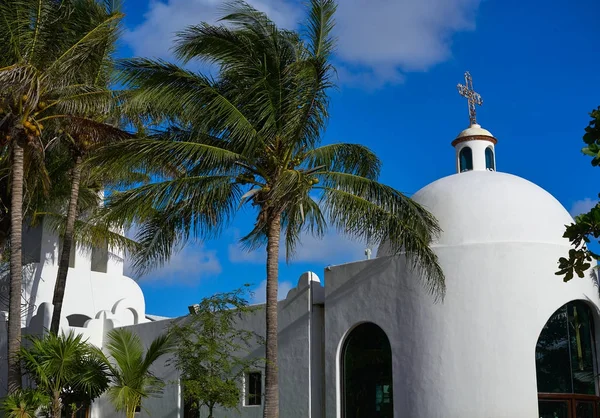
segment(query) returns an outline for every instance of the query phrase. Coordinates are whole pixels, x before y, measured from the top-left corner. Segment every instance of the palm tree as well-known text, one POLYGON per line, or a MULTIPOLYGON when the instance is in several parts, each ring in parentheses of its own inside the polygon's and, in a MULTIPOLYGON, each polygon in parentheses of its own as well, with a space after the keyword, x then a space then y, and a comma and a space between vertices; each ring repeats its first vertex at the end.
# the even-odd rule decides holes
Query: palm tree
POLYGON ((83 335, 70 332, 68 335, 50 333, 43 337, 30 337, 30 347, 23 347, 20 351, 20 357, 26 372, 36 384, 37 390, 42 392, 50 398, 50 410, 52 418, 60 418, 63 408, 74 403, 81 407, 87 407, 108 388, 109 378, 108 371, 109 369, 102 356, 98 355, 97 350, 83 339, 83 335))
POLYGON ((198 60, 215 65, 218 72, 216 79, 161 60, 129 59, 121 63, 123 82, 134 91, 129 109, 145 112, 158 130, 153 137, 136 142, 128 141, 106 148, 100 161, 114 168, 128 164, 155 173, 158 181, 111 195, 108 206, 112 211, 111 218, 141 225, 137 239, 145 249, 136 255, 135 265, 141 270, 165 262, 175 249, 191 237, 206 239, 216 236, 242 206, 246 204, 257 212, 253 229, 241 240, 250 250, 266 245, 266 356, 264 417, 277 418, 279 410, 277 356, 278 320, 277 316, 278 260, 282 243, 290 260, 303 233, 324 236, 328 223, 340 233, 356 239, 379 243, 386 240, 393 251, 405 253, 411 266, 419 272, 429 290, 440 298, 445 290, 443 273, 429 244, 439 230, 436 220, 422 207, 395 189, 377 182, 382 163, 365 145, 342 143, 320 145, 329 115, 327 91, 333 86, 334 69, 330 61, 335 46, 331 34, 336 6, 333 0, 312 0, 302 35, 278 28, 267 16, 241 1, 232 2, 230 12, 222 18, 223 25, 202 24, 190 27, 179 34, 174 51, 183 62, 198 60))
POLYGON ((83 116, 103 108, 110 99, 111 94, 108 90, 85 83, 99 67, 89 63, 103 61, 106 39, 114 35, 114 23, 121 18, 121 13, 108 13, 104 4, 95 1, 81 0, 66 0, 59 3, 52 0, 19 0, 0 2, 0 65, 0 145, 9 148, 10 164, 10 293, 8 335, 9 391, 13 391, 20 387, 21 375, 17 357, 21 336, 22 230, 25 168, 32 163, 42 165, 44 148, 43 138, 49 132, 58 132, 58 125, 95 126, 98 122, 83 116))
POLYGON ((108 391, 108 395, 117 411, 124 411, 126 418, 134 418, 136 409, 140 406, 143 398, 160 394, 164 386, 164 382, 153 374, 150 369, 155 362, 162 356, 168 353, 172 348, 172 342, 166 334, 154 339, 144 354, 144 347, 138 335, 124 328, 118 328, 109 332, 106 348, 110 357, 114 362, 105 357, 105 361, 110 364, 112 383, 108 391))

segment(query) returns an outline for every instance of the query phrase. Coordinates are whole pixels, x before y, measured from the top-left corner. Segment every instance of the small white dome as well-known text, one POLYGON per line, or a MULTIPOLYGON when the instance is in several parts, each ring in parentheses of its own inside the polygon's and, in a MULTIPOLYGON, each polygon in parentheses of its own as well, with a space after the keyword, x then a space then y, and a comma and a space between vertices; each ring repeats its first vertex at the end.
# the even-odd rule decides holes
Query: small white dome
MULTIPOLYGON (((554 244, 568 246, 568 239, 562 238, 566 225, 574 221, 562 205, 550 194, 533 183, 513 175, 491 171, 471 171, 445 177, 426 186, 414 195, 413 199, 422 205, 436 217, 443 231, 433 247, 506 242, 522 243, 524 242, 554 244)), ((390 254, 387 246, 384 242, 378 252, 378 256, 390 254)))
POLYGON ((484 129, 478 124, 473 124, 468 128, 462 131, 457 137, 457 139, 460 138, 471 136, 488 136, 493 138, 493 136, 488 130, 484 129))

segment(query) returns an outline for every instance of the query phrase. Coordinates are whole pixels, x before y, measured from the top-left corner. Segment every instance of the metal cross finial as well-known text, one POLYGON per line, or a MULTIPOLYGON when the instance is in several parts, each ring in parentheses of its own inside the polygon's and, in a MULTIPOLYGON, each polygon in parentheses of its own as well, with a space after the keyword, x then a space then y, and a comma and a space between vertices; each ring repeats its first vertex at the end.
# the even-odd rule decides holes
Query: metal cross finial
POLYGON ((483 101, 480 95, 474 91, 472 77, 468 71, 464 73, 465 79, 465 85, 459 84, 458 83, 457 87, 459 94, 468 99, 468 103, 470 123, 472 125, 476 124, 476 105, 482 105, 483 101))

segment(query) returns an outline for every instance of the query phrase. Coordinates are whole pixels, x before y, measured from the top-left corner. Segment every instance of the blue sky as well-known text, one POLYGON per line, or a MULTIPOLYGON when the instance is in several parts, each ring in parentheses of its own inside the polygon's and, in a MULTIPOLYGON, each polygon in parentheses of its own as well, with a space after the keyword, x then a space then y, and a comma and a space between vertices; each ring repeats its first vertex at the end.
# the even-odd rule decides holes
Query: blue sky
MULTIPOLYGON (((384 161, 381 180, 410 195, 430 182, 455 172, 454 151, 449 143, 468 125, 467 104, 455 89, 467 69, 473 75, 475 89, 483 96, 484 104, 478 111, 478 122, 499 138, 496 153, 498 170, 518 175, 536 183, 554 195, 572 213, 582 212, 594 203, 600 188, 594 180, 597 174, 581 152, 583 128, 587 125, 589 111, 600 104, 599 56, 596 44, 600 36, 596 13, 597 5, 591 0, 573 2, 530 0, 341 0, 337 17, 339 88, 331 93, 331 119, 323 142, 353 142, 369 145, 384 161)), ((247 282, 256 285, 256 301, 264 300, 264 252, 249 254, 240 250, 235 241, 253 224, 249 213, 242 213, 219 240, 189 244, 166 266, 139 280, 145 293, 148 313, 169 316, 185 314, 188 306, 213 293, 233 289, 247 282)), ((216 19, 219 0, 125 0, 126 32, 118 54, 169 58, 171 34, 187 25, 216 19)), ((308 237, 292 264, 281 263, 280 280, 283 293, 294 285, 302 272, 311 270, 321 276, 325 266, 364 258, 364 244, 350 241, 331 233, 321 242, 308 237)), ((252 0, 252 4, 268 13, 282 26, 293 28, 304 14, 300 4, 294 0, 252 0)))

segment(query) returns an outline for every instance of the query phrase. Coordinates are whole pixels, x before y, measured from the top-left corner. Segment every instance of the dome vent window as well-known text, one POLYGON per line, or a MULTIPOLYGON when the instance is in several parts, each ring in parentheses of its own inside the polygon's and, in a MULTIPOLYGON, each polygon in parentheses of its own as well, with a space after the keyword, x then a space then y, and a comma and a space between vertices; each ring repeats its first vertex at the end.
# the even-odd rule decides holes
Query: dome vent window
POLYGON ((473 170, 473 160, 472 151, 470 147, 464 147, 460 152, 459 154, 460 172, 463 172, 473 170))
POLYGON ((485 151, 485 157, 486 169, 491 171, 495 171, 494 153, 490 146, 485 151))

